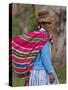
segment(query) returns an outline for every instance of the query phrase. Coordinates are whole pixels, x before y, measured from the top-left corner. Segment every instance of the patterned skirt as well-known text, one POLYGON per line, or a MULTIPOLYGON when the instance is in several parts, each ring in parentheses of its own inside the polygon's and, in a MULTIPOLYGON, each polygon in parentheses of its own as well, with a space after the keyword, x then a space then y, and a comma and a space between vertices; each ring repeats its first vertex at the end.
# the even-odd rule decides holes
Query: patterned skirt
MULTIPOLYGON (((45 70, 32 70, 29 81, 29 86, 34 86, 45 85, 49 85, 50 83, 49 75, 48 74, 45 70)), ((55 78, 53 83, 51 84, 59 84, 59 82, 56 74, 55 73, 55 78)))

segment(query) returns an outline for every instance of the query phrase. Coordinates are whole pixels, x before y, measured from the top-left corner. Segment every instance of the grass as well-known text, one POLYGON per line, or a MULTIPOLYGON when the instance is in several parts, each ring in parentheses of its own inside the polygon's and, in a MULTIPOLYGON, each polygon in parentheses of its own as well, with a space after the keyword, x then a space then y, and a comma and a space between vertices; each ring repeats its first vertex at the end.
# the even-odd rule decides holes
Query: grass
POLYGON ((20 86, 24 86, 25 80, 25 78, 16 77, 14 73, 13 75, 12 80, 12 86, 15 87, 20 86))
POLYGON ((57 74, 59 81, 60 84, 65 84, 66 82, 66 66, 64 65, 61 67, 57 66, 59 65, 54 65, 55 70, 57 74))

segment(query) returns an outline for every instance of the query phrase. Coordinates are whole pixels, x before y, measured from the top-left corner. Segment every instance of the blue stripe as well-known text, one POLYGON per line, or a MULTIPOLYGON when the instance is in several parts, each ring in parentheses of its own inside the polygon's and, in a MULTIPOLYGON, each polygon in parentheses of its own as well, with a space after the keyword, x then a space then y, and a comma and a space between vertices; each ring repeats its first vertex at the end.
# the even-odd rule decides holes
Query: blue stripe
POLYGON ((23 67, 21 68, 27 67, 34 62, 34 60, 28 64, 18 64, 14 62, 12 63, 16 65, 16 67, 23 67))

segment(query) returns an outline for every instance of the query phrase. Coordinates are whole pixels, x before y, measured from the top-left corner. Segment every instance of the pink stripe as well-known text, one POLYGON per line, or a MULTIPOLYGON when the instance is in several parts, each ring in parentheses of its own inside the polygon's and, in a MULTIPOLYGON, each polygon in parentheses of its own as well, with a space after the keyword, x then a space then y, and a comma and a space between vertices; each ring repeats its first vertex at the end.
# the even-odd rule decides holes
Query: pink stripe
POLYGON ((25 46, 28 42, 29 43, 33 44, 38 42, 30 42, 26 40, 25 40, 19 36, 18 37, 17 35, 16 40, 14 40, 16 43, 22 45, 22 41, 24 44, 25 46))
POLYGON ((26 49, 31 50, 33 49, 31 48, 27 48, 20 45, 13 41, 12 42, 12 46, 16 48, 21 48, 19 49, 28 50, 26 49))
POLYGON ((29 52, 28 50, 28 53, 26 49, 26 51, 23 50, 21 51, 13 47, 12 46, 12 50, 14 50, 24 54, 28 54, 29 52))
POLYGON ((33 68, 32 67, 31 65, 30 67, 25 69, 21 68, 15 68, 15 71, 19 72, 23 72, 28 71, 33 68))
POLYGON ((42 33, 44 32, 38 31, 34 31, 34 32, 26 34, 25 35, 32 38, 33 37, 34 39, 34 37, 38 38, 42 37, 40 38, 47 38, 48 36, 49 35, 42 33))
POLYGON ((12 60, 13 62, 17 64, 21 64, 24 65, 25 64, 29 64, 30 62, 31 61, 27 62, 19 62, 21 61, 17 62, 16 60, 12 60))
MULTIPOLYGON (((19 45, 14 42, 12 42, 12 47, 23 52, 27 52, 34 51, 32 49, 35 47, 29 48, 23 47, 19 45)), ((40 42, 38 46, 37 47, 36 45, 34 50, 38 50, 40 48, 44 46, 44 44, 48 41, 44 42, 43 40, 43 44, 40 45, 40 42)))
POLYGON ((43 47, 43 45, 39 47, 37 47, 33 50, 27 51, 29 50, 23 50, 19 48, 15 47, 12 47, 11 51, 13 49, 16 50, 21 51, 19 52, 26 54, 36 52, 38 52, 41 47, 43 47))
POLYGON ((23 47, 29 48, 33 47, 38 44, 40 43, 38 42, 30 42, 23 39, 19 37, 19 39, 18 37, 16 42, 15 40, 16 44, 18 44, 23 47), (21 42, 21 43, 20 44, 20 42, 21 42), (23 42, 23 43, 22 44, 22 42, 23 42), (28 44, 28 45, 27 46, 27 44, 28 44))
POLYGON ((22 63, 26 62, 30 62, 34 59, 32 58, 19 58, 14 55, 12 55, 12 60, 16 60, 14 61, 22 63))
MULTIPOLYGON (((15 67, 17 66, 13 63, 12 62, 12 66, 15 68, 25 69, 29 67, 23 67, 24 68, 19 67, 15 67)), ((34 64, 30 64, 29 66, 30 67, 34 64)))
POLYGON ((43 45, 45 42, 44 40, 43 42, 43 40, 37 43, 33 42, 29 42, 27 41, 26 43, 26 41, 22 39, 21 43, 17 42, 14 42, 18 45, 19 43, 19 46, 26 48, 31 50, 31 47, 35 47, 36 45, 39 46, 43 45), (22 44, 22 42, 23 42, 23 43, 22 44), (27 46, 27 44, 28 44, 28 45, 27 46))

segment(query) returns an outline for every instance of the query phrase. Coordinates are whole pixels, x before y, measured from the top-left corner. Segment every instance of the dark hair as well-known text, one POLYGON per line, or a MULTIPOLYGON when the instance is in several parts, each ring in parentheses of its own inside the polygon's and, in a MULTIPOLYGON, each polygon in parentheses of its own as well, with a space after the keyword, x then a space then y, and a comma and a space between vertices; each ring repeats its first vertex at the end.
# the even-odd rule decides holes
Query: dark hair
POLYGON ((46 24, 51 24, 51 22, 39 22, 39 20, 37 20, 37 24, 40 28, 44 27, 42 26, 46 24))

